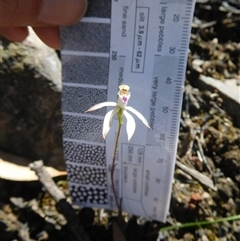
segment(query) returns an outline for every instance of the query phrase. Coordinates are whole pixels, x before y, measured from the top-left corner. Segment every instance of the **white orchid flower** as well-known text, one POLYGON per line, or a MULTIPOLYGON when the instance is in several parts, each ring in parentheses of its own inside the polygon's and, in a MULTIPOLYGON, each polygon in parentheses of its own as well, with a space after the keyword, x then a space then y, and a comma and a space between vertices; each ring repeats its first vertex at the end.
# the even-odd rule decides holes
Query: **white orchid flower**
POLYGON ((120 124, 124 123, 123 122, 122 119, 122 115, 124 115, 125 116, 127 120, 126 129, 128 137, 128 141, 131 141, 130 140, 133 135, 135 131, 136 124, 134 119, 131 114, 130 114, 126 111, 129 111, 135 114, 143 123, 143 124, 147 126, 147 128, 151 129, 146 119, 142 114, 132 107, 128 106, 127 105, 129 99, 131 95, 129 91, 130 87, 127 85, 120 85, 119 88, 118 95, 118 99, 117 103, 113 102, 105 102, 97 104, 93 106, 85 112, 88 112, 96 110, 103 107, 111 106, 115 107, 115 108, 108 112, 105 116, 103 124, 103 131, 102 129, 103 138, 106 139, 108 133, 111 127, 113 117, 117 112, 118 114, 120 124))

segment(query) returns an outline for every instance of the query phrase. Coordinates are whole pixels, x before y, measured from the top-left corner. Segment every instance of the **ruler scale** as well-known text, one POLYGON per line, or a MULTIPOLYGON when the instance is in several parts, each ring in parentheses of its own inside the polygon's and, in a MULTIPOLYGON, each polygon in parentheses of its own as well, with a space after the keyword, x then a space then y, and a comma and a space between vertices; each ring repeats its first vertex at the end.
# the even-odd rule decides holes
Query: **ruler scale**
POLYGON ((63 80, 62 108, 63 112, 63 133, 64 151, 68 173, 69 185, 73 202, 80 205, 116 209, 110 178, 110 172, 117 128, 116 117, 105 142, 102 136, 102 127, 104 115, 109 108, 103 108, 87 114, 86 110, 96 103, 107 101, 116 101, 119 84, 126 84, 130 86, 131 97, 128 104, 142 113, 148 121, 153 130, 149 130, 136 118, 136 130, 130 142, 128 142, 124 124, 121 134, 116 161, 117 165, 115 170, 114 181, 118 197, 122 199, 123 210, 133 214, 165 222, 169 207, 178 138, 179 121, 181 108, 187 56, 195 0, 109 0, 99 1, 91 1, 87 14, 77 25, 61 29, 62 48, 63 80))

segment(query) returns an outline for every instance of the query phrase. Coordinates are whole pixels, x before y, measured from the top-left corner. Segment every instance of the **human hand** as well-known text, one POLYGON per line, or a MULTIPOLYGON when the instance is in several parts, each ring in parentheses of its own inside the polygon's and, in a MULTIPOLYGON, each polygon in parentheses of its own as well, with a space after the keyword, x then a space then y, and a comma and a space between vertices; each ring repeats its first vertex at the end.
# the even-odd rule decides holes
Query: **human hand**
POLYGON ((49 46, 56 49, 60 49, 60 41, 59 26, 61 26, 73 24, 79 20, 84 14, 87 8, 87 0, 0 0, 0 34, 6 38, 12 41, 17 41, 22 42, 28 35, 28 31, 27 26, 31 26, 42 41, 49 46))

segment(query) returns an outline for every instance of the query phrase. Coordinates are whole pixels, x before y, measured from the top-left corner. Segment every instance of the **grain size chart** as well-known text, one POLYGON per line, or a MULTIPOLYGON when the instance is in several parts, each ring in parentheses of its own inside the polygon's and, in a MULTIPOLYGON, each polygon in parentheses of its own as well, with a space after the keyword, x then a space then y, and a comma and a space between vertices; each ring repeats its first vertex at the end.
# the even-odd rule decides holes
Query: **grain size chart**
POLYGON ((104 108, 88 113, 84 112, 91 107, 99 102, 110 101, 117 101, 118 86, 123 83, 130 86, 131 97, 128 104, 136 109, 144 115, 150 124, 152 130, 148 130, 136 117, 136 130, 130 142, 127 141, 126 126, 126 119, 122 129, 116 160, 116 167, 114 177, 114 182, 118 197, 122 199, 123 210, 136 215, 146 217, 165 222, 169 207, 178 136, 178 132, 187 57, 192 18, 195 0, 168 0, 164 1, 148 0, 96 0, 90 2, 88 10, 84 18, 78 24, 61 29, 63 90, 62 96, 64 153, 68 172, 69 187, 71 192, 73 202, 80 205, 116 209, 110 178, 110 172, 118 123, 116 117, 105 142, 102 136, 102 128, 104 116, 110 108, 104 108))

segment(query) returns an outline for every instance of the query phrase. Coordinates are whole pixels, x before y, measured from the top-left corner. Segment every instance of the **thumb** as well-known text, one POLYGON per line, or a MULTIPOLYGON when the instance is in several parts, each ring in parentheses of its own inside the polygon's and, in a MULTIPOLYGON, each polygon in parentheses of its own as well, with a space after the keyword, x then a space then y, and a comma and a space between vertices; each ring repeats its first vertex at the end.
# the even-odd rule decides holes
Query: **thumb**
POLYGON ((87 6, 87 0, 0 0, 0 7, 1 11, 0 22, 0 26, 37 26, 56 25, 54 26, 67 25, 72 24, 78 21, 84 14, 86 10, 87 6))

